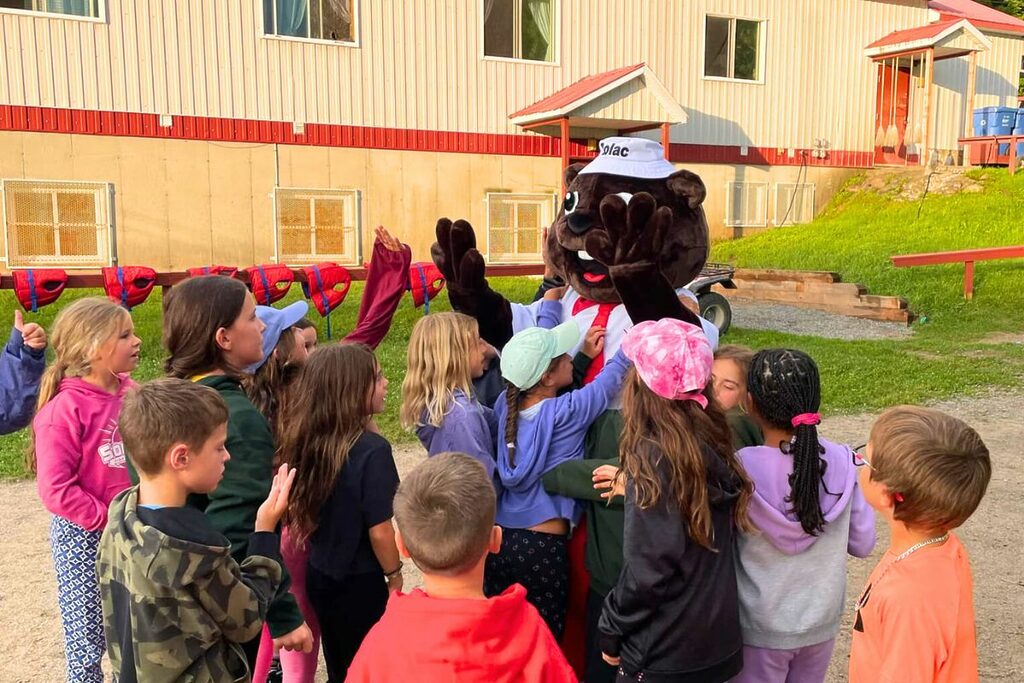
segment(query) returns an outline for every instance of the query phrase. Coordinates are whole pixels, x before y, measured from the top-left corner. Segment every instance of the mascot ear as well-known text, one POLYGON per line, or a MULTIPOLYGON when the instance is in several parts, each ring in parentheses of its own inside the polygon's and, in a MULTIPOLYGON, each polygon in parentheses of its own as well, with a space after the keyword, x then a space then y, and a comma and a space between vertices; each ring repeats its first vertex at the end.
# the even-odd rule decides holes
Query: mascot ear
POLYGON ((580 170, 584 168, 586 164, 580 163, 573 163, 564 170, 563 177, 565 186, 568 187, 578 174, 580 170))
POLYGON ((679 197, 685 199, 691 209, 695 209, 702 204, 706 196, 706 188, 700 177, 693 173, 685 170, 680 170, 667 178, 666 184, 670 191, 679 197))

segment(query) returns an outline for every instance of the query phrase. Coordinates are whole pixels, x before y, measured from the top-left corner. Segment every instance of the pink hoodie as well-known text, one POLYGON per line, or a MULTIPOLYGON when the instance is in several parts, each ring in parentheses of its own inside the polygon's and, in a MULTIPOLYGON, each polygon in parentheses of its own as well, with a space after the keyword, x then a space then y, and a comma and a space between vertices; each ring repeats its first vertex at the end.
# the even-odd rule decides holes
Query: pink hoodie
POLYGON ((44 505, 49 511, 91 531, 102 529, 107 521, 108 505, 115 495, 130 486, 125 453, 118 429, 117 421, 125 393, 136 384, 127 375, 120 375, 120 386, 116 394, 110 394, 78 377, 64 378, 54 398, 39 410, 33 421, 37 466, 37 488, 44 505))

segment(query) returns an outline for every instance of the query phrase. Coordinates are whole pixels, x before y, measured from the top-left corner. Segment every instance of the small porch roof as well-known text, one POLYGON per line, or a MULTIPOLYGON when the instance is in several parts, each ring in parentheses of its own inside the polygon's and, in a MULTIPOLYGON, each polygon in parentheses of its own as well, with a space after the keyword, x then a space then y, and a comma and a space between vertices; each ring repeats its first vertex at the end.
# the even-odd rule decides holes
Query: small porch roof
POLYGON ((865 55, 873 59, 880 59, 930 50, 934 50, 934 58, 938 60, 956 57, 975 52, 991 50, 991 41, 968 20, 954 18, 918 27, 893 32, 870 44, 865 49, 865 55))
POLYGON ((586 77, 530 105, 511 114, 509 118, 513 124, 541 133, 552 135, 560 135, 560 122, 567 119, 575 137, 601 137, 611 131, 635 130, 685 122, 687 118, 685 110, 670 94, 651 69, 644 62, 586 77))
POLYGON ((1024 35, 1024 21, 1018 18, 972 0, 931 0, 928 7, 940 13, 940 20, 965 18, 970 20, 972 24, 983 30, 1019 35, 1024 35))

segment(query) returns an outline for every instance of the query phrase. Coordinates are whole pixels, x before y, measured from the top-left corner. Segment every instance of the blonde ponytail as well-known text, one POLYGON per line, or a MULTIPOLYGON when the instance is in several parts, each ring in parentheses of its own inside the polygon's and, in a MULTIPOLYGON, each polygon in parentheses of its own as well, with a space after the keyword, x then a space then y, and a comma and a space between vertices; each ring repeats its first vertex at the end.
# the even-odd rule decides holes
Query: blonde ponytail
MULTIPOLYGON (((56 396, 65 377, 85 377, 91 370, 91 362, 101 347, 113 337, 119 334, 130 315, 127 310, 106 299, 95 297, 78 299, 60 311, 55 320, 50 342, 55 358, 42 375, 36 407, 37 413, 56 396)), ((35 446, 35 434, 33 429, 30 436, 30 442, 26 457, 26 468, 31 472, 35 473, 37 456, 35 446)))

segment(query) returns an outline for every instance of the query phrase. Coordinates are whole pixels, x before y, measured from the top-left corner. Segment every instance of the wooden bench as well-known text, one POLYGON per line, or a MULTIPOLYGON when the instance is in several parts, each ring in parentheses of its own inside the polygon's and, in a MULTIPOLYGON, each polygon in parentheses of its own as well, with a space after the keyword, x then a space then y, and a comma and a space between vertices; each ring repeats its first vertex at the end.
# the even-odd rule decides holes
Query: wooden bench
POLYGON ((964 262, 964 297, 969 300, 973 298, 974 282, 974 262, 1001 259, 1024 258, 1024 245, 1011 246, 943 252, 891 256, 891 261, 895 267, 908 267, 955 263, 964 262))
POLYGON ((958 138, 958 146, 965 148, 963 166, 1001 165, 1006 164, 1011 175, 1015 174, 1018 164, 1018 142, 1024 142, 1024 136, 1010 135, 994 135, 990 136, 977 136, 958 138), (1010 143, 1006 154, 998 154, 998 145, 1010 143))

